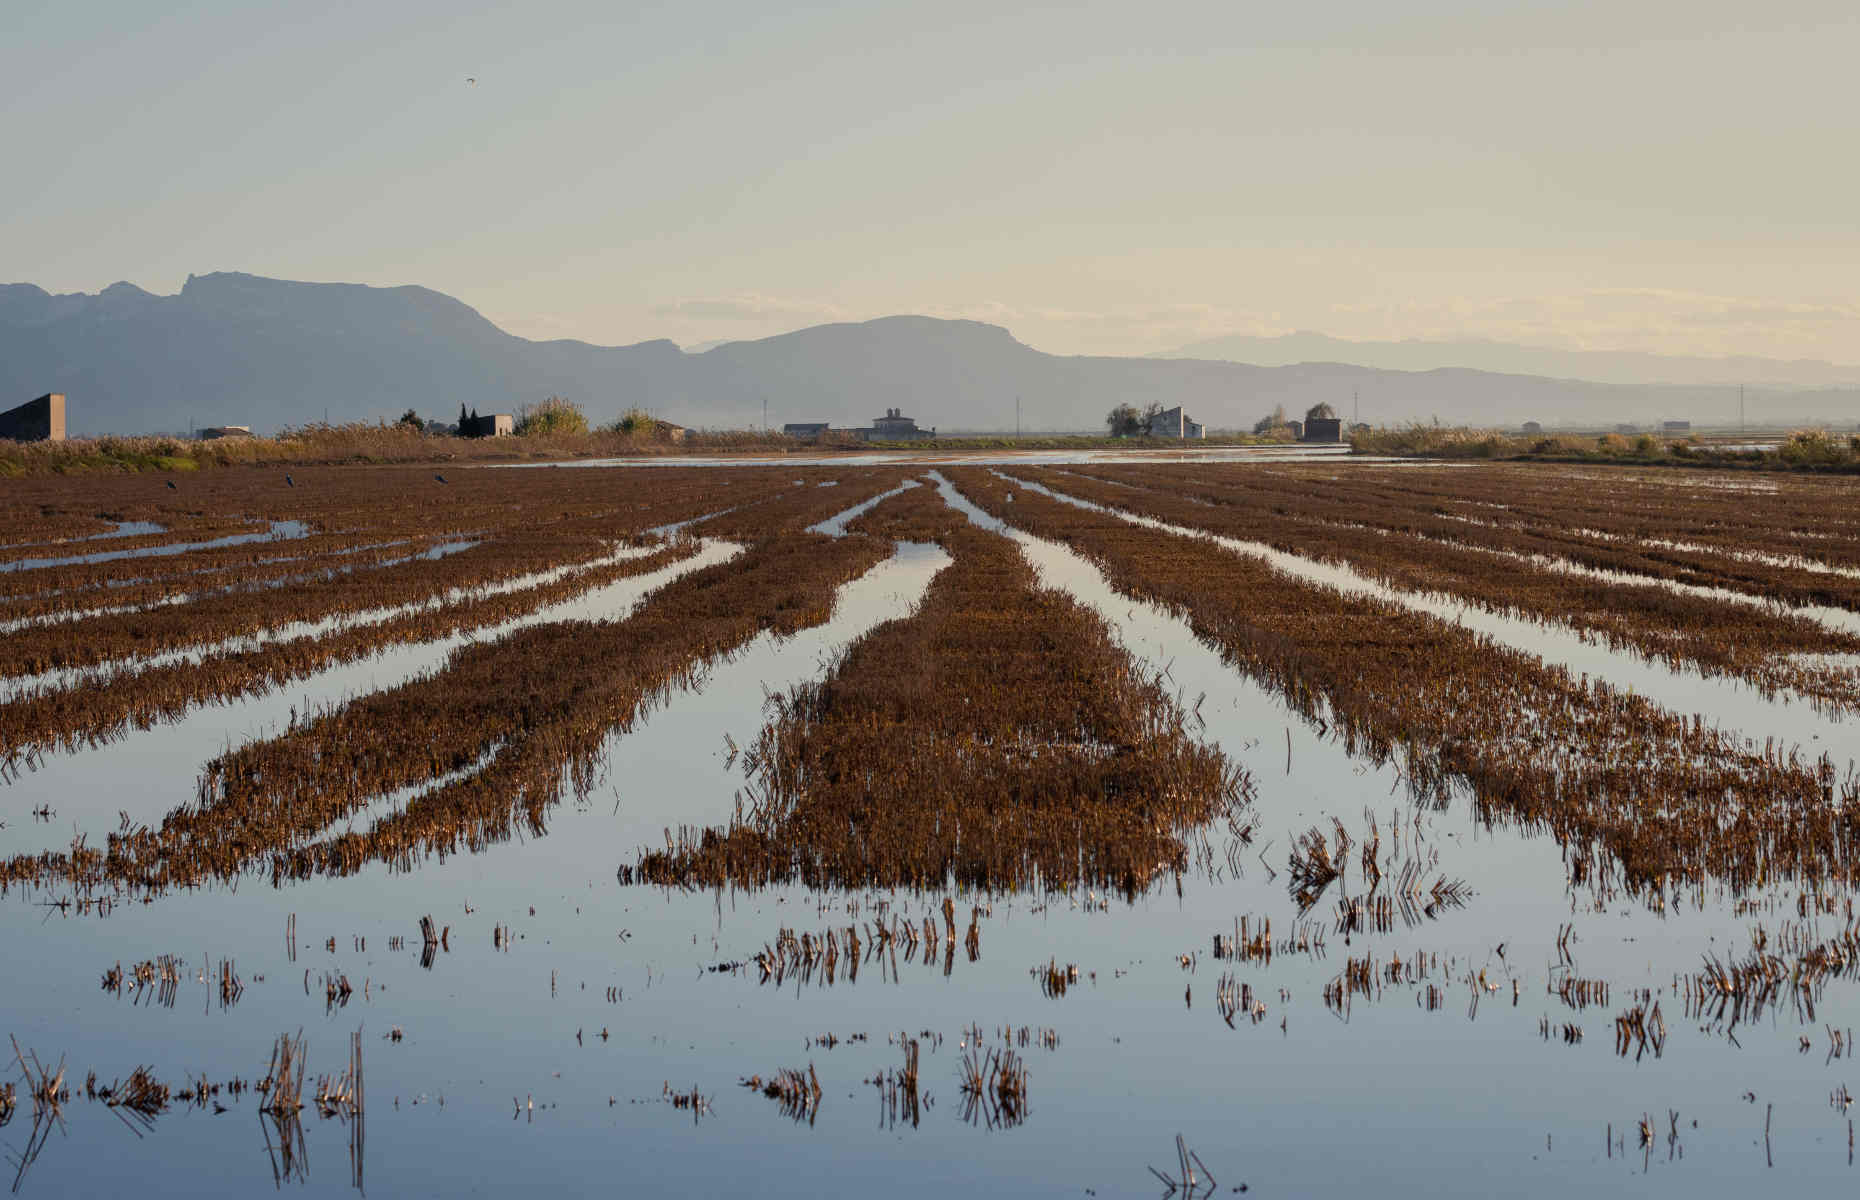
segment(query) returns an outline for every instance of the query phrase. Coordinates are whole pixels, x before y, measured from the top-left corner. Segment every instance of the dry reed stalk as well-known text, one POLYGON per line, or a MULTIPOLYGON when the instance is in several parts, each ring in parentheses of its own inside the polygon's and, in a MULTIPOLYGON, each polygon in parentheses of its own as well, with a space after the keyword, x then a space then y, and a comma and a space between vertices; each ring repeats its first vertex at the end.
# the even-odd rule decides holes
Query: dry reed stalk
MULTIPOLYGON (((951 882, 983 888, 1093 884, 1132 892, 1187 864, 1178 832, 1247 802, 1249 783, 1218 754, 1188 737, 1182 712, 1158 682, 1137 676, 1100 619, 1068 598, 1042 587, 1010 541, 972 527, 927 487, 887 499, 853 526, 880 536, 938 540, 952 556, 913 616, 879 626, 853 645, 828 679, 776 699, 773 719, 744 757, 756 785, 754 807, 728 829, 703 833, 642 856, 633 878, 682 886, 761 885, 799 878, 813 886, 942 888, 951 882)), ((971 959, 979 954, 979 924, 972 918, 966 944, 971 959)), ((953 905, 945 907, 945 931, 952 951, 957 933, 953 905)))
MULTIPOLYGON (((956 471, 958 486, 990 510, 1072 546, 1097 562, 1121 591, 1180 611, 1234 666, 1278 691, 1312 719, 1338 722, 1347 749, 1377 759, 1400 755, 1408 787, 1419 797, 1443 796, 1457 786, 1472 790, 1481 816, 1550 828, 1571 849, 1599 846, 1614 854, 1623 886, 1653 897, 1676 881, 1698 882, 1709 876, 1741 888, 1762 879, 1847 880, 1855 876, 1860 783, 1838 778, 1830 760, 1810 760, 1775 746, 1749 749, 1718 730, 1492 644, 1444 621, 1363 597, 1347 596, 1282 575, 1256 560, 1222 552, 1201 541, 1142 529, 1023 490, 1011 508, 1001 500, 1007 485, 980 471, 956 471)), ((1571 854, 1575 882, 1600 886, 1580 852, 1571 854)))

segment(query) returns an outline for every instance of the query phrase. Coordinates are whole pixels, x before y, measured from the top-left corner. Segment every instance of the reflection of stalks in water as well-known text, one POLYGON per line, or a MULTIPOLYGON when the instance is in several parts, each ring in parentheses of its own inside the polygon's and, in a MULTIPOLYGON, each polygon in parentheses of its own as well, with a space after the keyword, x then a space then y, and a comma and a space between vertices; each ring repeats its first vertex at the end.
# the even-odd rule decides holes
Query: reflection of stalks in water
POLYGON ((280 1035, 275 1045, 267 1077, 259 1083, 259 1091, 269 1097, 263 1110, 281 1118, 300 1112, 303 1107, 303 1085, 306 1069, 304 1038, 301 1031, 294 1037, 288 1033, 280 1035))
POLYGON ((1146 1168, 1166 1185, 1165 1199, 1179 1193, 1186 1198, 1213 1196, 1218 1182, 1196 1153, 1188 1149, 1182 1136, 1178 1134, 1176 1138, 1179 1177, 1173 1178, 1158 1171, 1153 1166, 1146 1168), (1198 1166, 1204 1179, 1195 1174, 1198 1166))
POLYGON ((126 1082, 118 1082, 107 1088, 97 1089, 96 1098, 102 1099, 139 1137, 152 1128, 155 1120, 168 1106, 171 1091, 169 1087, 155 1079, 147 1066, 138 1066, 131 1074, 126 1082))
POLYGON ((1011 1049, 983 1052, 979 1044, 971 1043, 961 1061, 962 1082, 961 1087, 964 1098, 963 1118, 971 1123, 984 1118, 989 1128, 1012 1127, 1025 1121, 1027 1116, 1027 1069, 1024 1060, 1011 1049))
POLYGON ((61 1104, 69 1095, 64 1086, 65 1059, 61 1056, 55 1073, 42 1064, 35 1053, 23 1051, 15 1038, 10 1038, 16 1058, 25 1077, 28 1093, 34 1100, 35 1114, 47 1110, 54 1116, 58 1115, 61 1104))
MULTIPOLYGON (((1341 867, 1333 863, 1323 830, 1315 827, 1296 839, 1289 859, 1290 889, 1302 915, 1315 905, 1329 885, 1341 876, 1341 867)), ((1349 840, 1339 824, 1338 861, 1347 864, 1345 856, 1349 840)))
POLYGON ((274 1185, 280 1188, 284 1182, 294 1179, 299 1182, 307 1182, 309 1165, 306 1145, 300 1117, 296 1111, 283 1115, 262 1110, 259 1115, 261 1130, 274 1174, 274 1185), (279 1136, 275 1145, 271 1135, 274 1127, 279 1136))
POLYGON ((12 1191, 19 1193, 25 1174, 41 1152, 50 1135, 55 1122, 61 1123, 62 1119, 55 1109, 50 1111, 35 1110, 32 1128, 24 1149, 16 1154, 9 1153, 9 1160, 17 1169, 12 1191))
MULTIPOLYGON (((12 1158, 17 1171, 12 1191, 18 1192, 28 1169, 42 1151, 54 1125, 63 1128, 61 1105, 68 1093, 64 1087, 65 1065, 62 1056, 55 1071, 47 1070, 35 1053, 22 1051, 16 1039, 10 1038, 26 1083, 26 1087, 34 1102, 33 1126, 25 1148, 12 1158)), ((13 1089, 9 1084, 6 1095, 5 1112, 9 1117, 14 1106, 13 1089)))
POLYGON ((902 1069, 879 1073, 870 1082, 879 1090, 881 1107, 881 1126, 886 1124, 895 1125, 901 1118, 916 1127, 921 1118, 921 1103, 918 1089, 919 1079, 918 1069, 920 1046, 918 1039, 903 1039, 902 1043, 905 1059, 902 1069))
POLYGON ((334 1116, 358 1116, 363 1112, 364 1092, 360 1032, 351 1035, 351 1054, 349 1062, 342 1074, 336 1077, 319 1076, 314 1101, 321 1115, 326 1118, 334 1116))
MULTIPOLYGON (((346 1120, 349 1127, 348 1145, 352 1185, 359 1191, 363 1190, 363 1171, 365 1156, 365 1087, 363 1070, 361 1032, 351 1034, 351 1051, 349 1063, 342 1074, 333 1080, 326 1076, 319 1077, 315 1101, 319 1112, 326 1118, 334 1116, 346 1120)), ((398 1026, 391 1036, 398 1040, 398 1026)))
POLYGON ((805 1119, 811 1126, 816 1119, 823 1093, 814 1067, 811 1062, 805 1073, 797 1069, 783 1069, 767 1081, 755 1075, 742 1081, 743 1086, 759 1091, 767 1097, 778 1100, 782 1114, 797 1122, 805 1119))
MULTIPOLYGON (((689 1093, 675 1092, 670 1088, 669 1081, 665 1081, 662 1091, 662 1098, 678 1110, 691 1111, 695 1122, 712 1112, 712 1106, 709 1098, 703 1096, 696 1086, 689 1093)), ((531 1109, 533 1115, 533 1101, 531 1101, 531 1109)))

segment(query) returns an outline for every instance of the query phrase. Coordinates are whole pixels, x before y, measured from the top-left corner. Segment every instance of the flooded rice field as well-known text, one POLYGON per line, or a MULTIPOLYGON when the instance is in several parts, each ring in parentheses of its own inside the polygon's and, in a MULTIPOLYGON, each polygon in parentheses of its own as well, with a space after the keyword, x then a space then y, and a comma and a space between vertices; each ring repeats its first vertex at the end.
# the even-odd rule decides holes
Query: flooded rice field
POLYGON ((1769 1181, 1851 1187, 1860 981, 1860 488, 1779 476, 1765 491, 1704 473, 1474 465, 1439 471, 1324 456, 873 456, 868 460, 538 470, 303 467, 180 478, 11 479, 0 486, 0 1028, 0 1149, 16 1194, 85 1195, 169 1185, 218 1196, 277 1189, 423 1195, 524 1190, 941 1196, 961 1187, 1051 1195, 1567 1194, 1573 1188, 1732 1196, 1769 1181))

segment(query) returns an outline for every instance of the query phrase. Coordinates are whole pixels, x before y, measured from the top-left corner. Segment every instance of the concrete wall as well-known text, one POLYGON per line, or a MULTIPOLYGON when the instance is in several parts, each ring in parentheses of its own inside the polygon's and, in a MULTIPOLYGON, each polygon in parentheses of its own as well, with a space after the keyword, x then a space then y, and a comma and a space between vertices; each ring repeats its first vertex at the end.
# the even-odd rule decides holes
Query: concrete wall
POLYGON ((64 394, 49 393, 0 414, 0 439, 24 441, 63 441, 66 437, 66 398, 64 394))

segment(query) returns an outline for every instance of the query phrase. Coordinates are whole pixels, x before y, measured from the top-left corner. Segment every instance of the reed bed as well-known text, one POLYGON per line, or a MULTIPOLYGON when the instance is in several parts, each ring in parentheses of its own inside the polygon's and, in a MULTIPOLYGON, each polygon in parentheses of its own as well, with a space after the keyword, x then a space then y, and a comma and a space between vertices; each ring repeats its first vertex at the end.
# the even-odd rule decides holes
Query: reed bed
POLYGON ((694 524, 691 531, 694 535, 738 540, 763 536, 772 531, 799 532, 901 485, 909 473, 901 468, 868 468, 856 473, 793 469, 783 473, 789 486, 775 488, 772 495, 751 507, 739 507, 694 524))
POLYGON ((974 528, 927 487, 889 498, 853 525, 872 534, 939 542, 952 557, 913 616, 874 628, 849 649, 827 678, 771 700, 772 718, 745 757, 753 801, 729 828, 685 833, 675 846, 642 854, 632 876, 640 881, 681 886, 759 886, 798 880, 816 888, 1070 887, 1088 883, 1133 893, 1188 863, 1180 833, 1250 800, 1248 779, 1186 733, 1184 714, 1159 683, 1136 672, 1099 618, 1061 593, 1042 588, 1011 540, 974 528))
POLYGON ((184 603, 32 626, 14 632, 0 646, 0 676, 24 676, 89 667, 186 648, 207 646, 295 625, 331 621, 426 604, 451 596, 468 597, 474 590, 567 567, 589 564, 633 540, 610 523, 591 518, 574 524, 515 531, 501 537, 484 537, 469 550, 435 559, 418 559, 390 569, 300 579, 290 586, 214 593, 184 603))
POLYGON ((262 532, 269 522, 298 521, 307 525, 307 537, 283 542, 260 541, 166 557, 121 558, 108 562, 0 573, 8 595, 57 587, 100 587, 142 576, 185 576, 200 566, 229 567, 297 553, 307 546, 319 552, 397 540, 471 531, 514 531, 551 522, 604 518, 618 532, 634 532, 774 494, 792 484, 794 471, 747 468, 725 472, 699 469, 433 472, 426 469, 313 469, 293 474, 263 470, 225 472, 169 492, 158 481, 118 478, 13 481, 0 491, 0 512, 15 517, 11 555, 16 558, 68 557, 133 547, 195 542, 226 534, 262 532), (60 515, 85 514, 92 532, 107 532, 117 521, 148 521, 163 527, 161 533, 45 545, 60 515), (54 514, 52 526, 41 525, 40 512, 54 514))
POLYGON ((1860 829, 1860 782, 1839 776, 1833 761, 1775 745, 1748 747, 1694 717, 1682 716, 1491 643, 1453 624, 1374 600, 1300 582, 1248 557, 1223 553, 1199 539, 1162 534, 1032 493, 980 470, 954 471, 958 487, 985 509, 1037 534, 1067 543, 1100 566, 1120 591, 1179 613, 1238 670, 1284 696, 1297 711, 1333 722, 1351 753, 1399 761, 1411 791, 1426 797, 1464 785, 1487 820, 1504 818, 1551 830, 1578 864, 1593 846, 1612 854, 1628 887, 1659 893, 1673 882, 1714 878, 1740 888, 1780 879, 1852 881, 1860 829))
POLYGON ((1018 471, 1014 474, 1079 498, 1212 534, 1255 542, 1322 562, 1344 564, 1391 586, 1573 628, 1614 647, 1679 666, 1747 678, 1770 693, 1791 690, 1846 709, 1860 706, 1860 671, 1807 667, 1791 655, 1860 655, 1860 635, 1836 630, 1784 607, 1674 591, 1672 584, 1723 589, 1769 600, 1824 604, 1841 592, 1848 604, 1860 600, 1860 581, 1740 562, 1732 570, 1706 571, 1699 556, 1475 527, 1454 519, 1398 510, 1369 496, 1300 500, 1295 491, 1272 483, 1131 486, 1127 475, 1018 471), (1625 579, 1600 579, 1571 570, 1570 566, 1623 573, 1625 579), (1690 557, 1691 570, 1676 564, 1690 557))
POLYGON ((1074 468, 1066 474, 1201 500, 1209 508, 1260 517, 1278 533, 1320 550, 1336 530, 1378 531, 1535 559, 1567 560, 1580 566, 1687 584, 1747 591, 1789 603, 1855 608, 1860 595, 1860 523, 1850 515, 1860 484, 1849 480, 1793 480, 1760 489, 1725 485, 1723 477, 1677 480, 1623 473, 1602 477, 1530 468, 1480 467, 1437 473, 1368 468, 1341 473, 1285 464, 1253 469, 1219 466, 1198 470, 1169 465, 1140 470, 1110 466, 1074 468))
POLYGON ((220 650, 161 666, 102 673, 74 686, 37 691, 0 706, 0 759, 9 770, 30 765, 36 753, 105 744, 133 729, 147 729, 208 703, 229 701, 312 676, 327 669, 366 658, 392 646, 431 642, 466 631, 490 629, 627 578, 648 574, 690 557, 698 545, 685 539, 635 558, 572 570, 549 581, 515 591, 473 595, 451 603, 360 626, 264 644, 256 648, 220 650))
POLYGON ((561 622, 525 628, 500 640, 464 646, 436 673, 298 722, 277 738, 243 747, 210 763, 201 778, 198 804, 173 811, 158 827, 113 832, 104 854, 75 843, 70 852, 17 858, 0 868, 0 882, 69 883, 82 891, 110 882, 151 890, 225 877, 268 858, 274 879, 353 871, 370 860, 410 866, 425 853, 477 848, 510 835, 519 816, 536 832, 565 785, 590 787, 605 737, 628 727, 669 688, 688 680, 703 663, 731 653, 765 630, 784 635, 828 619, 837 587, 874 566, 889 550, 874 538, 771 535, 734 561, 688 574, 663 588, 625 622, 561 622), (378 795, 458 773, 366 830, 313 840, 378 795))

